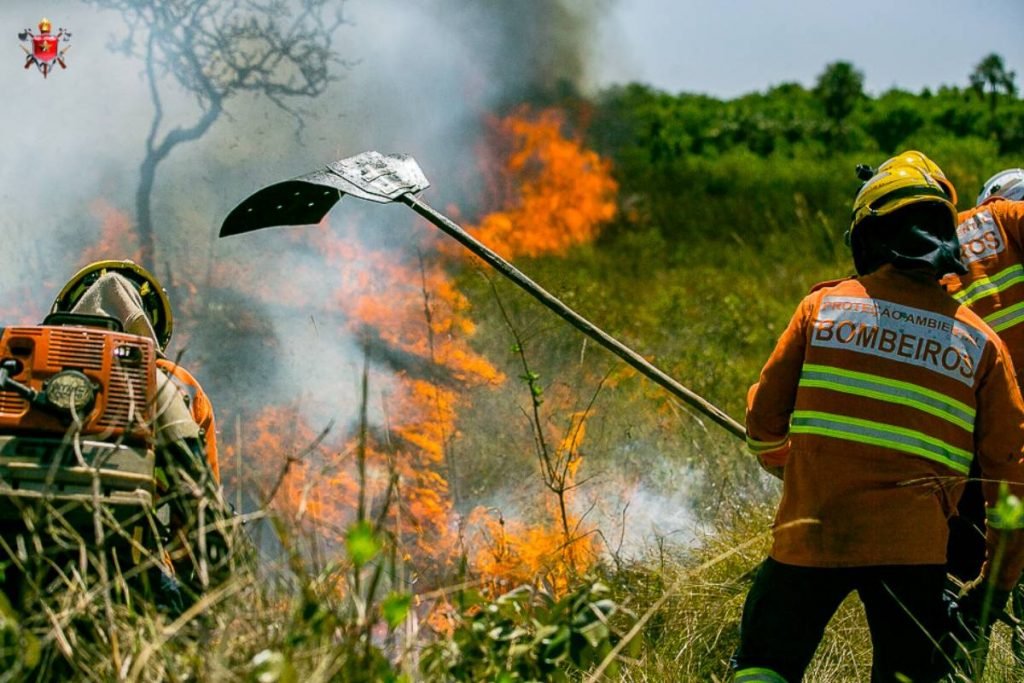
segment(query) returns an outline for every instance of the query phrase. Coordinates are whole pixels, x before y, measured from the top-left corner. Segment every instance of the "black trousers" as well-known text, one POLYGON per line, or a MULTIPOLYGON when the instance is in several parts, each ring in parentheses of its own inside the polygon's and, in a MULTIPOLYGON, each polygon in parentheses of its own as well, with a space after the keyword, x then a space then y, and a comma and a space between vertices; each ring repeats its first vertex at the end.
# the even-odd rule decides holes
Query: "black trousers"
POLYGON ((945 571, 944 565, 879 566, 847 568, 818 568, 787 565, 768 558, 759 569, 745 604, 741 625, 741 643, 732 661, 738 680, 744 680, 743 671, 772 671, 789 683, 800 681, 823 635, 826 625, 848 594, 856 590, 865 608, 873 646, 872 683, 910 680, 919 683, 935 682, 948 671, 947 661, 937 644, 947 629, 946 611, 942 599, 945 571))

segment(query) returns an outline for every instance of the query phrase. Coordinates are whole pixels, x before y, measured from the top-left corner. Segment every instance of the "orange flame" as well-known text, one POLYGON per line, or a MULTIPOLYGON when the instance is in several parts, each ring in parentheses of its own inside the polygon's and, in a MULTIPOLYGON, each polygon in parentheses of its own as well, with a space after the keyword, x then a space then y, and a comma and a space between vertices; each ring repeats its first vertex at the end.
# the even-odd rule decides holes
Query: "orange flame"
POLYGON ((513 150, 504 167, 506 178, 512 179, 512 191, 506 208, 489 214, 476 226, 469 229, 475 236, 496 251, 509 258, 520 256, 562 255, 572 247, 590 242, 597 237, 602 225, 615 216, 617 184, 611 174, 610 163, 594 152, 585 148, 580 140, 565 137, 562 132, 565 125, 563 114, 554 110, 547 110, 533 117, 525 111, 501 120, 497 125, 498 131, 512 140, 513 150))
MULTIPOLYGON (((573 411, 571 396, 549 397, 545 410, 567 416, 565 432, 546 434, 564 497, 547 496, 534 518, 513 520, 477 508, 463 521, 457 512, 458 480, 453 448, 458 439, 459 416, 473 387, 500 387, 506 376, 469 344, 476 328, 468 301, 449 272, 463 254, 431 232, 418 258, 410 262, 392 251, 366 249, 344 228, 326 225, 291 236, 313 245, 337 274, 331 298, 346 320, 335 333, 365 339, 373 363, 371 409, 374 425, 367 441, 327 442, 297 458, 318 437, 295 405, 269 406, 243 427, 243 455, 234 444, 223 447, 224 470, 229 473, 239 465, 264 483, 263 497, 276 493, 276 509, 312 524, 338 542, 354 516, 361 490, 355 463, 365 448, 367 513, 376 515, 386 499, 392 501, 388 517, 402 548, 429 575, 429 567, 441 578, 448 564, 467 551, 473 572, 492 585, 545 580, 559 591, 591 564, 600 552, 599 542, 572 508, 572 490, 580 467, 588 414, 573 411)), ((566 132, 565 118, 553 109, 535 114, 524 109, 493 123, 500 164, 495 168, 502 193, 500 209, 484 216, 470 231, 492 248, 510 258, 558 255, 596 238, 603 224, 614 216, 616 185, 608 162, 566 132)), ((99 242, 82 255, 83 262, 116 255, 138 258, 139 250, 127 216, 99 200, 92 209, 104 224, 99 242)), ((206 280, 215 287, 251 287, 255 277, 239 264, 216 263, 206 280)), ((259 293, 278 305, 307 307, 308 294, 297 282, 276 291, 259 293)), ((182 287, 200 280, 195 264, 187 264, 176 274, 182 287)), ((182 334, 188 335, 188 316, 179 316, 182 334)))
MULTIPOLYGON (((507 257, 558 255, 596 238, 603 224, 615 216, 617 185, 611 175, 610 163, 583 146, 581 140, 563 135, 565 120, 559 111, 548 110, 534 116, 523 110, 495 124, 511 149, 500 174, 498 186, 506 189, 503 209, 486 215, 479 224, 468 229, 479 239, 507 257)), ((554 434, 539 435, 557 446, 542 457, 543 481, 556 495, 547 497, 543 515, 535 519, 510 521, 479 508, 472 513, 469 526, 475 531, 471 561, 476 573, 497 585, 545 580, 557 591, 566 590, 572 577, 582 574, 597 558, 601 547, 595 535, 582 527, 584 522, 572 510, 573 489, 582 458, 580 448, 585 436, 588 413, 577 411, 569 413, 568 428, 560 438, 554 434)), ((572 396, 560 396, 545 403, 549 411, 562 412, 572 403, 572 396)))
MULTIPOLYGON (((348 330, 372 344, 371 358, 392 368, 391 376, 373 380, 389 388, 384 403, 387 433, 374 439, 367 450, 367 469, 374 484, 369 497, 380 501, 386 480, 397 480, 397 504, 390 517, 411 550, 441 566, 458 555, 460 527, 452 487, 457 471, 451 454, 468 387, 501 385, 506 377, 468 344, 475 330, 468 301, 456 286, 439 255, 462 254, 428 239, 417 262, 405 262, 393 252, 355 247, 353 236, 335 228, 307 232, 308 238, 341 275, 334 299, 348 319, 348 330)), ((616 187, 607 161, 563 133, 566 124, 559 112, 547 111, 534 115, 524 110, 495 123, 495 131, 509 154, 499 169, 501 187, 509 188, 500 211, 488 214, 470 231, 507 257, 557 255, 597 237, 602 224, 614 216, 616 187)), ((477 508, 466 520, 472 570, 493 586, 543 579, 560 591, 594 561, 601 547, 571 508, 572 490, 581 462, 587 414, 569 411, 565 434, 545 434, 553 446, 550 472, 544 475, 546 485, 563 488, 562 500, 550 495, 534 520, 510 520, 477 508)), ((283 488, 285 505, 328 526, 341 529, 352 517, 358 490, 350 465, 355 446, 351 442, 330 456, 347 462, 326 479, 316 466, 293 467, 283 488), (330 484, 331 495, 311 493, 330 484)), ((547 406, 571 405, 571 396, 563 396, 547 406)), ((275 452, 268 441, 260 450, 275 452)))
POLYGON ((112 205, 104 199, 100 198, 93 201, 90 206, 90 213, 101 222, 101 232, 97 242, 83 251, 78 260, 79 268, 98 260, 113 259, 130 259, 141 263, 141 253, 134 227, 134 222, 128 214, 112 205))

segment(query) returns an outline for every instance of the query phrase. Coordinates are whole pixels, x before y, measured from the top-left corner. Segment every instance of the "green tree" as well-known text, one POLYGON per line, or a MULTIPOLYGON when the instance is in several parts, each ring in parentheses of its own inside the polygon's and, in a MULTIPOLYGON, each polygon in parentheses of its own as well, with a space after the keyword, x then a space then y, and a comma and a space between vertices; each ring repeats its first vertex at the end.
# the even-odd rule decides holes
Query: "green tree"
POLYGON ((864 96, 863 89, 864 75, 849 62, 839 61, 827 65, 822 73, 818 76, 814 93, 821 103, 827 116, 837 127, 841 127, 843 122, 853 111, 858 103, 864 96))
POLYGON ((894 152, 903 141, 916 132, 924 125, 925 119, 921 111, 922 107, 917 97, 909 93, 893 89, 874 101, 862 123, 863 128, 876 142, 881 150, 887 152, 894 152))
POLYGON ((1011 97, 1016 96, 1015 73, 1007 69, 1000 54, 991 53, 982 59, 975 67, 969 77, 970 85, 981 100, 988 99, 990 111, 995 113, 1000 95, 1011 97))

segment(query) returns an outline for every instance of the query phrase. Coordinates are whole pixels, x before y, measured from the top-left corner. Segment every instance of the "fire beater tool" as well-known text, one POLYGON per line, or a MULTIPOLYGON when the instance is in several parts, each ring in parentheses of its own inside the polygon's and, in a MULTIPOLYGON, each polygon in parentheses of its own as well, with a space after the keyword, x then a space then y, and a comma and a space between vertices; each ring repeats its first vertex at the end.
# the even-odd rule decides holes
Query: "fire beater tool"
POLYGON ((701 412, 735 436, 745 438, 744 427, 723 411, 678 382, 634 351, 584 318, 455 223, 418 198, 416 194, 429 187, 429 183, 416 161, 410 155, 398 154, 385 155, 371 151, 334 162, 319 170, 259 190, 233 209, 223 223, 219 235, 223 237, 249 232, 268 227, 319 223, 344 194, 376 203, 403 203, 457 241, 569 323, 688 405, 701 412))

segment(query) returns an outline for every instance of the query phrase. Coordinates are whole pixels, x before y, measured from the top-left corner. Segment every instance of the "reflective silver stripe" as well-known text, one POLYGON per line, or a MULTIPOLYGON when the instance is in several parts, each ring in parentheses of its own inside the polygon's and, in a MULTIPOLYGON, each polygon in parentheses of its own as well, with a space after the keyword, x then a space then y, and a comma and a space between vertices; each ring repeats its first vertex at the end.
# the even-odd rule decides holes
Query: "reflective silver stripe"
POLYGON ((977 280, 952 296, 961 303, 968 306, 984 298, 992 295, 1024 281, 1024 266, 1016 264, 1007 268, 990 278, 986 277, 977 280))
POLYGON ((965 266, 997 255, 1006 250, 1006 243, 1002 232, 990 212, 986 210, 971 216, 957 226, 957 236, 960 247, 960 256, 965 266))
POLYGON ((992 328, 997 333, 1014 326, 1020 323, 1024 318, 1024 302, 1020 302, 989 315, 984 318, 985 322, 989 324, 992 328))
POLYGON ((968 473, 973 456, 971 452, 956 447, 918 431, 892 425, 836 414, 817 411, 795 411, 792 418, 791 429, 792 434, 810 434, 863 443, 913 454, 942 464, 962 474, 968 473))
POLYGON ((924 387, 875 375, 814 364, 805 364, 800 379, 800 387, 821 388, 866 397, 914 408, 945 420, 969 432, 973 432, 975 411, 967 405, 924 387))

